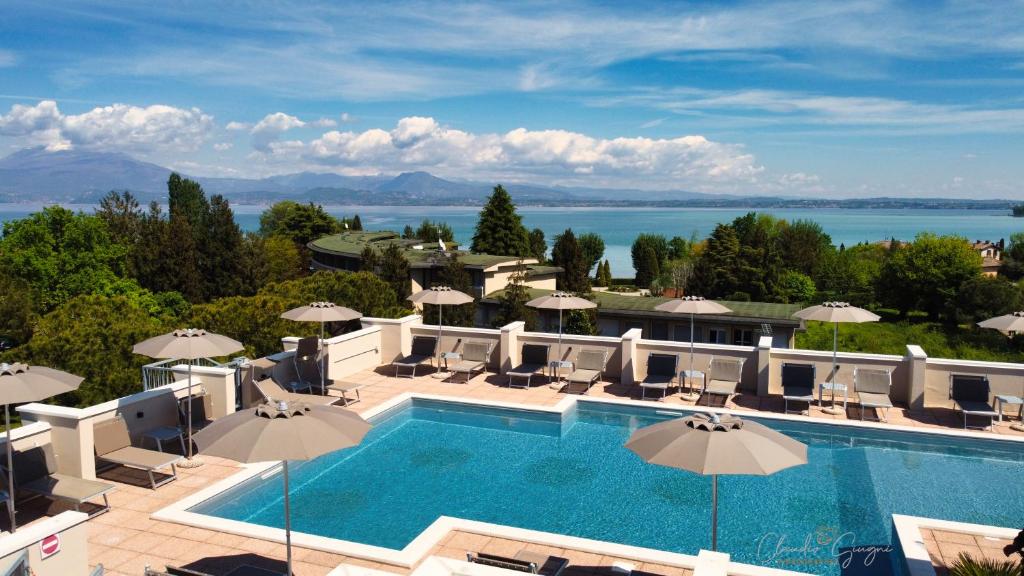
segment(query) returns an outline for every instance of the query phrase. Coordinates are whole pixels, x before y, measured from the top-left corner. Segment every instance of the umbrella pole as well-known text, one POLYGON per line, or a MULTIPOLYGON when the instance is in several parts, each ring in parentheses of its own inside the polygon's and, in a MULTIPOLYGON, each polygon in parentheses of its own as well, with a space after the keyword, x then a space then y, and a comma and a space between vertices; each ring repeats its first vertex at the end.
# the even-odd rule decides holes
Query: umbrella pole
POLYGON ((712 551, 717 551, 717 491, 718 486, 717 475, 712 475, 712 551))
POLYGON ((193 425, 192 410, 193 399, 192 396, 192 359, 188 359, 188 382, 186 402, 187 452, 186 459, 177 465, 181 468, 194 468, 204 465, 201 459, 195 458, 193 453, 192 434, 193 425))
POLYGON ((438 370, 440 370, 440 359, 442 343, 443 315, 443 305, 438 305, 439 318, 438 331, 438 336, 436 350, 437 356, 436 361, 438 370))
POLYGON ((324 348, 324 325, 325 323, 321 321, 320 347, 321 373, 321 391, 322 395, 326 395, 325 388, 325 372, 326 368, 325 363, 325 358, 326 356, 324 348))
POLYGON ((14 503, 14 481, 13 462, 11 432, 9 412, 9 405, 5 403, 6 444, 7 467, 8 487, 8 503, 7 501, 10 523, 11 533, 17 532, 14 503))
POLYGON ((287 576, 292 576, 292 557, 291 538, 290 515, 289 477, 288 464, 288 460, 282 460, 283 469, 284 491, 284 499, 286 542, 287 566, 287 576))
POLYGON ((562 311, 559 307, 559 326, 558 345, 557 360, 561 361, 562 357, 561 352, 561 347, 562 331, 563 327, 562 322, 562 311))

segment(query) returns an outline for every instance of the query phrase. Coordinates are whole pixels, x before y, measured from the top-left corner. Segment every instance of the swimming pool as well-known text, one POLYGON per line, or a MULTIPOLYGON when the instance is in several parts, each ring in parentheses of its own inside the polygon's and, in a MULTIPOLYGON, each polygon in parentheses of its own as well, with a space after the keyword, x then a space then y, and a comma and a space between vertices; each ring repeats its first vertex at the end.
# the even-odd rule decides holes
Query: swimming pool
MULTIPOLYGON (((634 429, 680 415, 651 408, 583 401, 564 414, 489 407, 416 398, 374 418, 375 427, 360 446, 294 466, 292 470, 292 528, 297 531, 400 550, 441 515, 690 554, 710 545, 710 479, 645 463, 622 446, 634 429)), ((737 561, 800 570, 838 573, 834 554, 848 546, 888 546, 893 513, 1012 527, 1024 517, 1024 444, 773 419, 757 420, 809 444, 808 464, 765 477, 720 477, 719 545, 737 561)), ((192 508, 191 512, 274 527, 283 527, 281 479, 279 475, 244 482, 192 508)))

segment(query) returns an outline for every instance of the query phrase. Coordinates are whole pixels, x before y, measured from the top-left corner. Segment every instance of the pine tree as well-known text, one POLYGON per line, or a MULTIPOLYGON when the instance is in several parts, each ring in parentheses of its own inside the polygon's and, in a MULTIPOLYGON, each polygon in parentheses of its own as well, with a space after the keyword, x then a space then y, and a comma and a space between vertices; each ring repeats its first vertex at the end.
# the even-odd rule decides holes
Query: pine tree
POLYGON ((410 225, 406 225, 403 230, 402 235, 402 239, 411 239, 415 238, 415 233, 413 229, 410 225))
POLYGON ((398 243, 389 243, 383 252, 380 265, 381 270, 380 277, 391 286, 400 301, 405 301, 410 294, 410 282, 409 263, 398 243))
POLYGON ((739 288, 739 282, 735 273, 737 269, 740 250, 739 240, 733 227, 719 223, 708 238, 706 246, 695 264, 688 291, 689 294, 703 296, 709 298, 719 298, 733 295, 739 288))
POLYGON ((552 263, 556 266, 562 267, 563 271, 558 276, 557 283, 558 289, 575 293, 586 293, 590 291, 590 284, 587 264, 584 259, 583 253, 578 244, 575 236, 571 229, 567 230, 556 237, 552 252, 552 263))
POLYGON ((538 228, 534 228, 529 234, 530 252, 530 256, 538 261, 538 263, 543 263, 546 261, 547 247, 544 232, 538 228))
POLYGON ((377 269, 380 265, 380 258, 376 250, 371 245, 367 244, 360 253, 360 260, 359 271, 366 271, 376 273, 377 269))
POLYGON ((360 217, 357 213, 353 218, 351 222, 351 230, 356 231, 362 231, 363 228, 360 217))
POLYGON ((597 322, 597 313, 596 309, 586 309, 584 310, 570 310, 565 313, 563 327, 563 334, 586 335, 591 336, 598 335, 597 322))
POLYGON ((529 235, 523 225, 510 196, 501 185, 497 185, 480 214, 472 241, 471 252, 524 257, 531 257, 529 235))
POLYGON ((201 269, 205 270, 203 296, 206 301, 219 297, 237 295, 243 291, 242 281, 243 277, 243 250, 244 238, 240 228, 236 222, 228 201, 222 195, 213 195, 209 202, 209 211, 204 219, 206 227, 205 235, 206 241, 198 247, 202 265, 201 269))
POLYGON ((499 328, 515 321, 524 321, 526 331, 532 331, 536 329, 536 310, 525 305, 530 299, 529 293, 524 283, 526 276, 526 267, 521 260, 499 299, 498 311, 492 323, 494 327, 499 328))
POLYGON ((649 287, 652 281, 660 275, 660 264, 655 250, 650 246, 642 246, 639 253, 638 266, 636 269, 635 282, 638 287, 645 288, 649 287))

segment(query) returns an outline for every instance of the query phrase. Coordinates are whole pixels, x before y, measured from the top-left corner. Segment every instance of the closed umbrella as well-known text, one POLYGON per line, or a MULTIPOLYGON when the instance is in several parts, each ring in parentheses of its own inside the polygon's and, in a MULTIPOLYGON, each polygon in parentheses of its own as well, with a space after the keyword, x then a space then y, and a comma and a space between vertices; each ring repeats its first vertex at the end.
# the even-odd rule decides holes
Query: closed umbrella
POLYGON ((449 374, 440 371, 440 356, 443 320, 443 305, 462 305, 475 301, 471 296, 447 286, 438 285, 418 292, 407 298, 415 304, 429 304, 438 306, 439 317, 437 346, 436 348, 438 372, 433 377, 440 379, 448 378, 449 374))
MULTIPOLYGON (((693 367, 694 361, 694 316, 701 314, 723 314, 731 312, 729 308, 700 296, 687 296, 680 299, 673 299, 656 306, 655 310, 676 314, 690 314, 690 353, 689 368, 686 376, 691 379, 694 375, 693 367)), ((688 394, 688 399, 696 399, 696 394, 688 394)))
POLYGON ((284 488, 284 510, 288 575, 292 575, 292 565, 288 460, 311 460, 328 453, 358 445, 372 426, 353 411, 334 406, 311 406, 301 402, 295 403, 280 402, 275 404, 263 404, 255 408, 240 411, 218 419, 195 435, 195 441, 201 453, 245 463, 282 461, 284 488))
POLYGON ((807 463, 807 447, 796 440, 758 423, 726 415, 695 414, 687 417, 670 420, 640 429, 632 434, 625 446, 649 463, 712 476, 712 550, 717 550, 717 475, 769 475, 787 468, 807 463))
POLYGON ((14 500, 14 482, 13 459, 9 405, 15 404, 40 401, 63 393, 76 390, 84 378, 54 369, 16 363, 12 364, 2 363, 0 367, 0 401, 5 405, 6 447, 8 478, 8 509, 12 534, 16 529, 14 500))
MULTIPOLYGON (((880 319, 878 315, 844 302, 825 302, 825 303, 800 310, 793 315, 798 318, 816 321, 831 322, 834 326, 834 345, 831 377, 832 389, 832 400, 834 405, 835 386, 837 373, 838 329, 839 323, 855 323, 874 322, 880 319)), ((840 413, 833 406, 823 411, 833 414, 840 413)))
MULTIPOLYGON (((988 319, 978 323, 979 327, 997 330, 1007 335, 1019 334, 1024 333, 1024 311, 1018 311, 1012 313, 988 319)), ((1024 423, 1020 422, 1016 422, 1010 425, 1012 430, 1024 431, 1024 423)), ((1024 402, 1024 392, 1022 395, 1016 398, 1007 398, 1016 401, 1024 402)))
MULTIPOLYGON (((241 343, 226 336, 207 332, 201 329, 188 328, 175 331, 148 339, 133 346, 134 353, 160 359, 188 359, 188 397, 192 397, 192 361, 201 358, 224 356, 245 349, 241 343)), ((186 468, 202 466, 202 461, 193 457, 192 436, 192 403, 190 399, 186 404, 187 432, 188 439, 186 460, 178 465, 186 468)))
POLYGON ((321 387, 321 393, 325 392, 325 354, 323 350, 325 322, 344 322, 362 318, 362 313, 346 307, 338 306, 331 302, 314 302, 308 305, 295 308, 281 314, 282 318, 295 321, 312 322, 319 322, 321 329, 320 333, 321 387))
POLYGON ((563 291, 558 291, 527 301, 526 305, 537 309, 558 310, 559 315, 558 350, 557 359, 561 361, 562 315, 563 310, 574 310, 595 308, 597 304, 591 301, 563 291))

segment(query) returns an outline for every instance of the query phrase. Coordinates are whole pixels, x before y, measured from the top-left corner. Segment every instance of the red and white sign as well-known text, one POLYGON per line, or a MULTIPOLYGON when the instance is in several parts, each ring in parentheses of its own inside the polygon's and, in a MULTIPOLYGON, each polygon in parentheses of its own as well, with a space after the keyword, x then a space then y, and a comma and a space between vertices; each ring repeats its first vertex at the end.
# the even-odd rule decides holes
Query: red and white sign
POLYGON ((54 534, 44 538, 40 543, 40 547, 41 559, 46 559, 58 553, 61 547, 59 534, 54 534))

